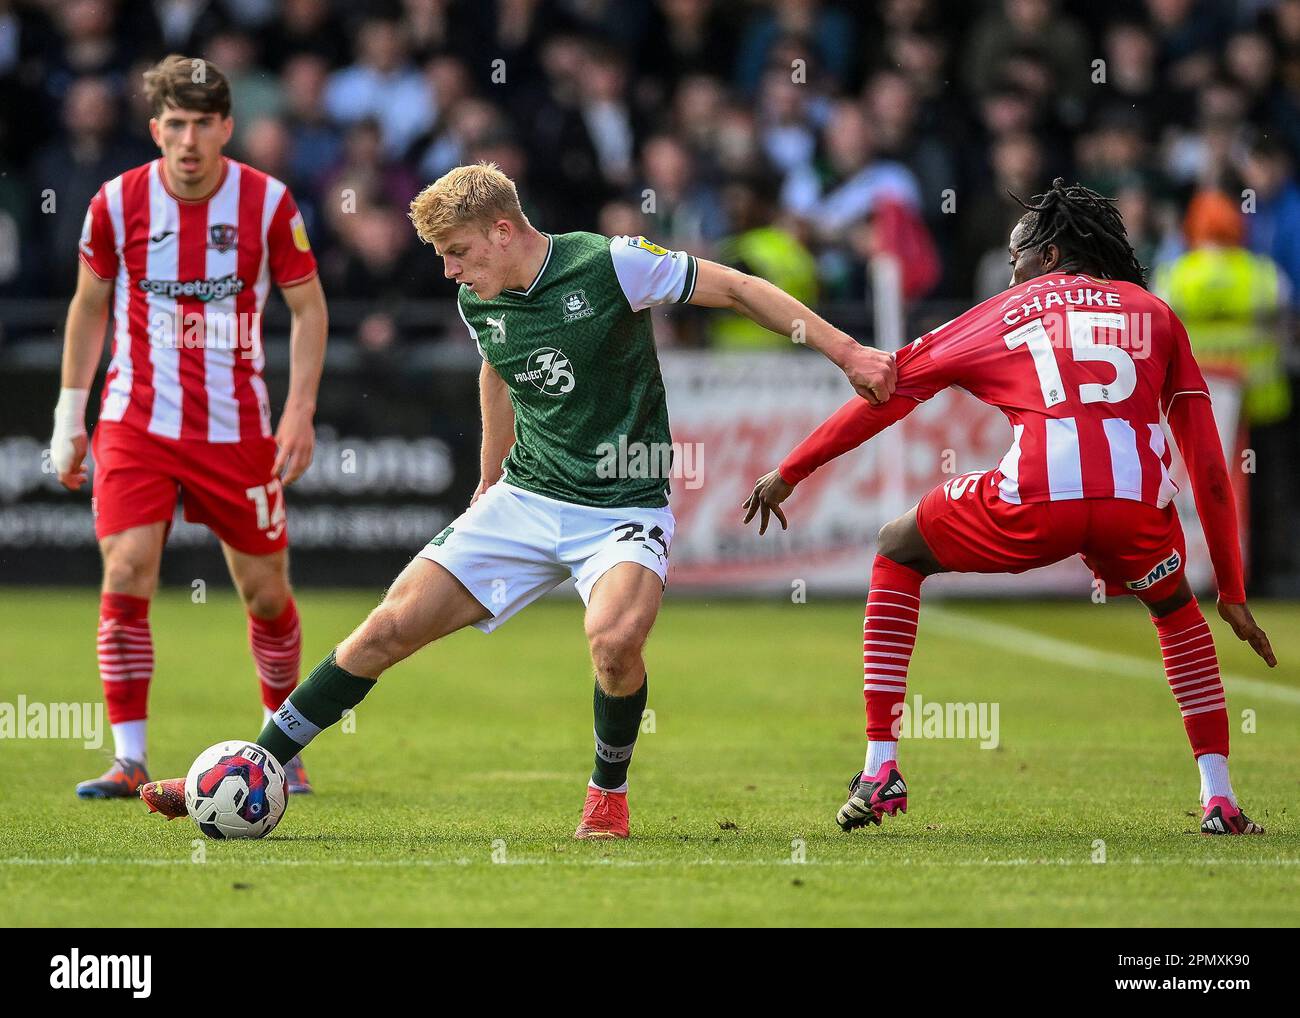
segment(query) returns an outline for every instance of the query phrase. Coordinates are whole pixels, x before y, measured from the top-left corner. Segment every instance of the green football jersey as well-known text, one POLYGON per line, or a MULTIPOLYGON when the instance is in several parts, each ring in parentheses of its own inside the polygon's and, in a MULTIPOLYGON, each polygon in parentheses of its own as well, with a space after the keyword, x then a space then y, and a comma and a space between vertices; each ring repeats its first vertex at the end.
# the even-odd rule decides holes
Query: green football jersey
POLYGON ((648 308, 659 304, 689 301, 699 269, 695 258, 683 252, 665 250, 639 237, 608 238, 588 232, 549 235, 546 260, 527 291, 505 289, 492 300, 484 300, 462 285, 457 306, 482 355, 508 385, 515 416, 515 442, 503 464, 509 484, 573 504, 604 507, 661 507, 666 505, 673 451, 665 395, 648 308))

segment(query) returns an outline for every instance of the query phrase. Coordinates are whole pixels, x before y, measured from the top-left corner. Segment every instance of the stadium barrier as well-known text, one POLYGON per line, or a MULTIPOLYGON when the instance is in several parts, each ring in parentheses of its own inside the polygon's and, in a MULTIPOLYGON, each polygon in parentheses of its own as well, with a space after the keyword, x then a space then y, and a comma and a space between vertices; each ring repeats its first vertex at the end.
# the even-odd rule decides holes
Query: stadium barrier
MULTIPOLYGON (((968 472, 994 469, 1007 449, 1011 432, 1003 415, 961 390, 946 389, 871 442, 827 465, 803 482, 786 506, 792 529, 783 533, 775 522, 763 539, 751 528, 740 528, 740 506, 758 477, 777 466, 784 455, 853 394, 837 369, 815 356, 796 357, 781 353, 740 355, 671 353, 662 357, 675 446, 696 451, 691 465, 699 477, 675 480, 673 506, 677 519, 670 582, 674 590, 718 593, 863 594, 879 528, 914 505, 929 489, 968 472)), ((1017 576, 942 576, 928 581, 927 591, 972 594, 1008 593, 1092 596, 1092 574, 1077 559, 1017 576)), ((1175 459, 1173 476, 1180 489, 1176 502, 1188 539, 1188 574, 1195 588, 1207 588, 1213 575, 1184 471, 1171 440, 1175 459)), ((1238 449, 1239 388, 1232 379, 1210 376, 1215 413, 1230 462, 1238 449)), ((1245 500, 1244 474, 1238 471, 1239 497, 1245 500)))

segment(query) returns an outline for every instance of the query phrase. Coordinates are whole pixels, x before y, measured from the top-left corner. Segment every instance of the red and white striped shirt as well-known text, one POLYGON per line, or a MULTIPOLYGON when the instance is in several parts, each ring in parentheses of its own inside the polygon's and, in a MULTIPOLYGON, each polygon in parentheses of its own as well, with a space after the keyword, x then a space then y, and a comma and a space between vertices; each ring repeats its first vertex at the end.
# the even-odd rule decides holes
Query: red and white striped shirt
POLYGON ((272 283, 284 289, 313 278, 317 267, 297 207, 283 182, 244 164, 224 158, 221 180, 212 194, 196 202, 177 197, 167 188, 160 159, 128 171, 104 184, 90 202, 79 247, 82 260, 101 279, 114 281, 112 356, 99 419, 123 422, 162 437, 225 443, 271 436, 269 397, 262 377, 261 314, 272 283))
POLYGON ((1003 501, 1018 503, 1109 497, 1137 500, 1163 509, 1178 491, 1169 476, 1170 457, 1160 414, 1179 393, 1209 394, 1206 383, 1193 357, 1185 329, 1165 303, 1138 285, 1067 273, 1052 273, 1029 281, 988 300, 920 339, 899 356, 898 394, 924 400, 948 385, 958 385, 1004 413, 1012 427, 1013 442, 994 475, 1003 501))
POLYGON ((1207 385, 1193 357, 1185 329, 1165 303, 1136 284, 1058 273, 1036 278, 988 300, 919 339, 897 355, 898 376, 895 396, 880 409, 852 401, 807 439, 781 464, 781 475, 796 484, 824 462, 868 439, 944 388, 957 385, 1005 414, 1012 428, 1012 444, 993 475, 1002 500, 1015 504, 1088 498, 1125 498, 1164 508, 1178 491, 1168 474, 1171 460, 1160 418, 1177 395, 1208 395, 1207 385))

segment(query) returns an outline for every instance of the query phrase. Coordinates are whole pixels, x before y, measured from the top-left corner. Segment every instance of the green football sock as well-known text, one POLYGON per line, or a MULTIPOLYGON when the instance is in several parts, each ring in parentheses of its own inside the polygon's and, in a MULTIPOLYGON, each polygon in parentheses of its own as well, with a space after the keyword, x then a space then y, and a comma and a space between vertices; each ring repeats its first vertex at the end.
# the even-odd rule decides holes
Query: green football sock
POLYGON ((628 768, 648 698, 648 675, 638 690, 629 696, 617 697, 605 693, 597 681, 595 685, 593 703, 596 751, 591 783, 600 788, 611 791, 620 790, 626 785, 628 768))
POLYGON ((258 737, 257 743, 284 765, 312 741, 321 731, 339 721, 345 712, 355 707, 375 686, 375 680, 353 675, 336 665, 335 652, 331 651, 273 714, 258 737))

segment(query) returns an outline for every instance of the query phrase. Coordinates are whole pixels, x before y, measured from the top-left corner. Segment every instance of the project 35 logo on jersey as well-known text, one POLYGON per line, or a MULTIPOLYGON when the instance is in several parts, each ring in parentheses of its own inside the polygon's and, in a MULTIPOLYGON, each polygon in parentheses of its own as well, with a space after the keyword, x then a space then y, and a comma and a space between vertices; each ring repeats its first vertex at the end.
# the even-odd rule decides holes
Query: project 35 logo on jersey
POLYGON ((1124 583, 1127 588, 1135 591, 1146 590, 1161 580, 1176 573, 1182 564, 1182 559, 1177 550, 1173 550, 1167 559, 1155 566, 1145 577, 1124 583))
POLYGON ((520 382, 530 382, 542 393, 554 396, 565 395, 575 387, 575 379, 569 359, 559 349, 547 347, 536 350, 530 354, 524 371, 515 373, 515 381, 520 382))

